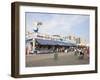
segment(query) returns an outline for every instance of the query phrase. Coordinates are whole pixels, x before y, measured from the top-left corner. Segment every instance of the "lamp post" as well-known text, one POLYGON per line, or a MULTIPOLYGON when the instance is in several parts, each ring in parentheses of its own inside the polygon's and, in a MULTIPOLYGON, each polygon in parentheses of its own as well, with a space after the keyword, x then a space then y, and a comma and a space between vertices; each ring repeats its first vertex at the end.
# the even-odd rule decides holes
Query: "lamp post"
POLYGON ((37 35, 39 31, 39 29, 42 24, 42 22, 34 22, 33 25, 33 31, 34 35, 33 40, 33 53, 36 52, 35 47, 35 38, 37 38, 37 35))

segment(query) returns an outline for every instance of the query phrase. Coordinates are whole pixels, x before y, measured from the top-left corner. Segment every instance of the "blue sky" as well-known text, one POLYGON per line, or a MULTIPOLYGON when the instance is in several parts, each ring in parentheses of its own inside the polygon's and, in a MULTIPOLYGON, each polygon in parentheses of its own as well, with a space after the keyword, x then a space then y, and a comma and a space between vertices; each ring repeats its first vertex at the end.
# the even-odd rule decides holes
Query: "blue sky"
POLYGON ((58 14, 50 13, 35 13, 27 12, 25 13, 26 27, 26 31, 32 32, 34 30, 32 29, 36 27, 35 23, 37 22, 41 22, 44 23, 40 26, 39 31, 41 33, 43 33, 53 35, 63 35, 65 36, 73 34, 82 38, 84 38, 88 43, 89 41, 89 32, 90 16, 88 15, 84 15, 80 14, 82 15, 76 14, 78 15, 74 14, 62 14, 58 13, 60 14, 56 13, 58 14))

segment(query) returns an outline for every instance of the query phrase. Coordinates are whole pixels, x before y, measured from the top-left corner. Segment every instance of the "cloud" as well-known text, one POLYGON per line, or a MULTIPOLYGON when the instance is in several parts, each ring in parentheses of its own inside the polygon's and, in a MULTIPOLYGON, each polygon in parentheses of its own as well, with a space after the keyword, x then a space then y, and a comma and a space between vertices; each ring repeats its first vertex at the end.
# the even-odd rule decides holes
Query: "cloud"
POLYGON ((47 21, 43 21, 42 20, 43 24, 40 28, 40 32, 54 34, 59 34, 66 35, 66 34, 71 32, 71 28, 72 29, 76 27, 78 26, 75 26, 85 21, 86 19, 86 17, 85 16, 77 15, 63 15, 65 16, 59 15, 53 15, 51 18, 46 20, 47 21))
POLYGON ((54 34, 67 35, 68 33, 72 33, 72 29, 75 28, 79 27, 76 25, 83 23, 88 17, 87 16, 79 15, 72 15, 74 14, 71 15, 67 14, 69 15, 54 14, 46 14, 32 13, 26 13, 30 15, 27 15, 27 19, 26 28, 27 31, 31 31, 32 33, 32 27, 33 29, 32 24, 34 22, 39 21, 43 23, 44 24, 40 26, 39 31, 41 33, 54 34))

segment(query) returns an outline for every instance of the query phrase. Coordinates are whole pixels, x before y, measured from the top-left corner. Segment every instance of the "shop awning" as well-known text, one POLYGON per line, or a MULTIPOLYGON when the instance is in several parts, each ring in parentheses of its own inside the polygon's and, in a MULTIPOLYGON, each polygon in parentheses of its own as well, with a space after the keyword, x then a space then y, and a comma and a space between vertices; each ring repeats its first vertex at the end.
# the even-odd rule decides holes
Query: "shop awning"
POLYGON ((50 40, 46 40, 40 39, 36 39, 37 42, 41 45, 58 45, 54 42, 56 41, 50 40))
POLYGON ((48 40, 40 39, 36 39, 37 42, 41 45, 52 45, 57 46, 55 45, 62 46, 77 46, 73 43, 60 41, 48 40))

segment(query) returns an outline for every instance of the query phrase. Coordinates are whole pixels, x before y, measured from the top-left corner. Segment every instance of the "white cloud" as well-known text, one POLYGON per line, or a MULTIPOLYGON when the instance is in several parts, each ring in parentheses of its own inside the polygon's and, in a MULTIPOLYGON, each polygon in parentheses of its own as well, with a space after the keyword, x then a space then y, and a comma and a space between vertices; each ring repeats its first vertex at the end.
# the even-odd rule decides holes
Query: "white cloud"
POLYGON ((77 27, 75 25, 79 24, 87 19, 83 16, 77 15, 64 15, 66 16, 58 15, 54 15, 52 18, 46 21, 43 21, 43 24, 40 29, 40 32, 45 33, 49 33, 53 34, 51 33, 58 34, 67 35, 64 33, 70 33, 71 29, 77 27))
POLYGON ((40 21, 44 24, 40 26, 39 31, 41 33, 54 34, 67 35, 69 33, 71 33, 73 28, 77 28, 77 26, 75 26, 85 21, 87 17, 80 15, 72 15, 74 14, 70 15, 71 14, 65 15, 51 14, 46 14, 48 15, 44 14, 42 16, 38 14, 37 15, 35 14, 31 14, 31 16, 27 16, 29 21, 28 22, 26 25, 26 31, 28 31, 32 32, 33 31, 32 26, 32 22, 35 22, 36 20, 39 21, 40 21))

